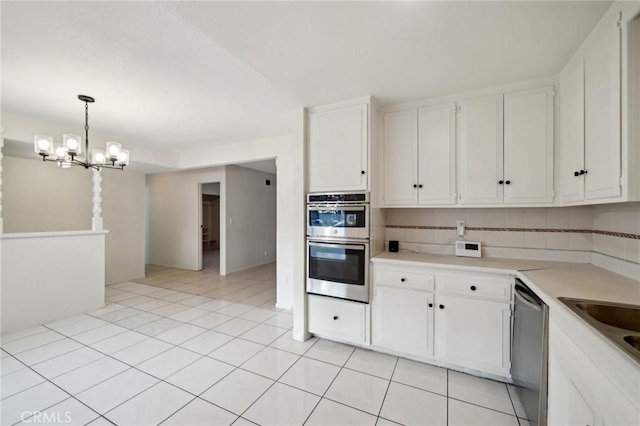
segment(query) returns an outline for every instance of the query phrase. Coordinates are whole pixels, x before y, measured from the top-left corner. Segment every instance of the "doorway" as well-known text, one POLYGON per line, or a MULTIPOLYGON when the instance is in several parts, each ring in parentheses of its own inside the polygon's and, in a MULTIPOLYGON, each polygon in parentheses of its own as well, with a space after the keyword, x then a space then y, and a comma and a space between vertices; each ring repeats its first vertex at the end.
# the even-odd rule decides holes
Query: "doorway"
POLYGON ((220 182, 201 183, 201 216, 202 220, 201 224, 202 238, 202 269, 213 273, 220 274, 220 182))

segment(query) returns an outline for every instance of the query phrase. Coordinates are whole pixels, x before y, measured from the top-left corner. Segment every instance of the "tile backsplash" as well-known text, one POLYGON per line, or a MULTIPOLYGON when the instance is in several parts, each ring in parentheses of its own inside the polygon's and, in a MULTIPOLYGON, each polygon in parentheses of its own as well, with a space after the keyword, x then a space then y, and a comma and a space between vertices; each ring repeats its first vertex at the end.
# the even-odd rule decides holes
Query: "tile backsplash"
POLYGON ((386 240, 397 240, 407 243, 440 244, 451 244, 459 238, 456 232, 456 221, 464 220, 467 230, 464 236, 465 240, 481 242, 486 247, 544 249, 580 251, 594 251, 640 264, 640 203, 627 203, 596 206, 562 207, 553 208, 463 209, 386 209, 386 240))

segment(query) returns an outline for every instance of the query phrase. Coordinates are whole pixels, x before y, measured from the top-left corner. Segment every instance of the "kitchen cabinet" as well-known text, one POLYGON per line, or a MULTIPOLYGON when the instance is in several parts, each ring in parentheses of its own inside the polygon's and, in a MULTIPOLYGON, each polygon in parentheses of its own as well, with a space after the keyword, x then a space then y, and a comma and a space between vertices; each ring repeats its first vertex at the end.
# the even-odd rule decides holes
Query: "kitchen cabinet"
POLYGON ((436 348, 436 358, 457 365, 483 371, 506 375, 510 373, 511 306, 509 302, 504 302, 440 294, 436 298, 435 322, 436 348))
POLYGON ((548 373, 549 380, 548 385, 548 396, 549 424, 566 425, 582 425, 597 426, 603 424, 596 414, 594 410, 585 399, 576 386, 566 374, 552 353, 549 360, 548 373))
POLYGON ((528 204, 549 203, 553 202, 553 128, 554 92, 552 87, 539 88, 467 100, 459 102, 458 130, 459 170, 459 199, 462 204, 528 204))
POLYGON ((504 94, 504 203, 513 203, 530 204, 537 203, 552 203, 554 196, 553 168, 554 122, 553 118, 554 90, 550 87, 533 89, 504 94))
POLYGON ((598 336, 594 337, 593 333, 598 334, 586 323, 576 326, 575 321, 580 319, 571 317, 564 318, 564 314, 551 309, 549 325, 548 396, 548 425, 625 425, 638 424, 640 404, 638 397, 640 388, 637 379, 637 364, 618 351, 612 348, 598 336), (619 368, 628 368, 630 362, 634 365, 625 376, 619 368))
POLYGON ((375 286, 373 301, 373 335, 372 339, 375 345, 407 354, 422 357, 429 357, 433 356, 434 280, 433 275, 425 274, 410 268, 382 268, 377 270, 374 278, 375 286))
POLYGON ((321 337, 359 345, 369 344, 369 340, 367 331, 369 326, 368 319, 368 305, 363 303, 354 302, 322 296, 308 295, 308 331, 321 337))
POLYGON ((496 95, 467 100, 459 101, 458 130, 458 155, 459 193, 460 202, 464 204, 502 204, 504 185, 498 183, 503 180, 503 95, 496 95))
POLYGON ((398 354, 404 354, 423 360, 480 371, 498 377, 508 377, 510 373, 511 315, 513 276, 505 275, 445 270, 427 267, 398 265, 374 262, 373 266, 372 335, 372 346, 398 354))
POLYGON ((561 73, 560 86, 563 94, 561 101, 561 201, 569 202, 621 197, 621 59, 620 54, 621 44, 620 23, 615 19, 608 22, 594 33, 581 53, 572 59, 561 73))
POLYGON ((456 200, 455 159, 455 122, 456 108, 454 103, 445 104, 386 113, 384 117, 383 172, 383 204, 388 206, 431 205, 454 204, 456 200))
POLYGON ((322 192, 368 190, 368 147, 369 143, 368 118, 369 103, 360 101, 309 109, 307 127, 308 151, 308 173, 309 192, 322 192))

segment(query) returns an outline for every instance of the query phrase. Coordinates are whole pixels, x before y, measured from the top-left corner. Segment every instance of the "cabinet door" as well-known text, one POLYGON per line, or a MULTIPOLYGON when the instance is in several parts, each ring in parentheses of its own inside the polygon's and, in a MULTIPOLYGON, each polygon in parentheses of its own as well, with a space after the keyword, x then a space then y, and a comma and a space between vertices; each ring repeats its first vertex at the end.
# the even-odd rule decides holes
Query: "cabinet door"
POLYGON ((547 203, 553 201, 553 114, 554 92, 552 87, 547 87, 536 89, 504 94, 504 203, 547 203))
POLYGON ((367 170, 368 123, 367 114, 367 104, 363 104, 327 111, 309 113, 308 120, 308 134, 309 146, 308 154, 309 176, 309 192, 334 191, 366 190, 368 181, 367 170))
POLYGON ((455 204, 456 200, 455 151, 455 104, 451 104, 420 108, 418 112, 418 147, 417 151, 418 165, 418 203, 422 205, 441 204, 455 204))
POLYGON ((503 100, 502 95, 498 95, 459 102, 460 110, 458 115, 459 155, 459 162, 460 202, 464 204, 489 204, 502 203, 503 197, 503 185, 498 183, 503 177, 503 100))
POLYGON ((436 356, 450 363, 480 370, 502 374, 508 374, 510 370, 510 322, 511 312, 510 303, 483 300, 438 294, 436 299, 435 322, 435 350, 436 356))
POLYGON ((417 356, 433 356, 433 317, 434 307, 429 307, 429 303, 433 305, 433 293, 381 286, 377 286, 375 290, 372 316, 373 320, 373 338, 372 342, 374 345, 417 356))
POLYGON ((418 182, 416 161, 417 143, 417 113, 415 109, 406 111, 392 112, 384 114, 384 136, 382 160, 384 165, 383 170, 383 204, 388 205, 413 205, 417 203, 418 190, 414 186, 418 182))
POLYGON ((584 169, 584 59, 580 56, 573 59, 563 71, 560 77, 560 169, 560 196, 562 202, 582 201, 584 197, 584 176, 578 173, 584 169))
POLYGON ((620 86, 620 31, 613 21, 610 27, 600 33, 586 52, 584 57, 585 123, 585 169, 587 173, 585 177, 585 199, 593 199, 615 197, 621 195, 620 180, 621 143, 620 86))
POLYGON ((548 425, 583 425, 596 426, 602 423, 592 408, 586 401, 575 385, 566 374, 553 352, 550 352, 549 357, 548 375, 549 379, 548 386, 548 425))

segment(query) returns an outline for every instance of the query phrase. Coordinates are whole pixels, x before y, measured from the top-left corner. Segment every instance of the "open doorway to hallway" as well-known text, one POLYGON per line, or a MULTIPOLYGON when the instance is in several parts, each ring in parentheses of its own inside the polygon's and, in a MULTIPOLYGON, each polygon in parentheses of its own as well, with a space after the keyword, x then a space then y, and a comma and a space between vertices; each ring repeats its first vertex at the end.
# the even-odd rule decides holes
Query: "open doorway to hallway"
MULTIPOLYGON (((219 170, 219 177, 211 174, 211 179, 199 179, 194 187, 198 189, 198 240, 192 242, 197 250, 198 269, 218 275, 225 275, 276 262, 277 184, 275 160, 266 160, 225 166, 219 170)), ((207 176, 206 169, 198 173, 207 176)))
POLYGON ((201 224, 202 238, 202 270, 216 274, 220 274, 220 182, 201 183, 201 216, 202 220, 201 224))

